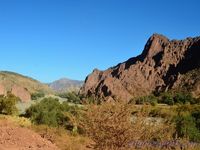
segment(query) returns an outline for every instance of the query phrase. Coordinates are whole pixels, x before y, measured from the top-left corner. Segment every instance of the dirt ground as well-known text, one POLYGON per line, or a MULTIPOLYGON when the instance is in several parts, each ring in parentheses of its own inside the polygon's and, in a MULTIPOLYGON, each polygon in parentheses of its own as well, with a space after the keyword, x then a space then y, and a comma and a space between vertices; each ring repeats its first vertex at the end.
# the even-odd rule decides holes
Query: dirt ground
POLYGON ((1 119, 0 124, 0 150, 58 150, 58 148, 53 144, 49 141, 43 138, 38 134, 33 131, 29 130, 30 129, 20 127, 12 124, 11 122, 4 120, 2 121, 1 119))

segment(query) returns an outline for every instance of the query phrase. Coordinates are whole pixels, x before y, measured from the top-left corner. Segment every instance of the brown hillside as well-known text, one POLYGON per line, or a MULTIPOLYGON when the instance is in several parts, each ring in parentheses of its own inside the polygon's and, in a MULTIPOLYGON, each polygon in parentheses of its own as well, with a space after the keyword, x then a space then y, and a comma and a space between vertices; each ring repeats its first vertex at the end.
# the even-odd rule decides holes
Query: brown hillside
POLYGON ((31 94, 36 92, 40 91, 46 94, 52 93, 52 90, 46 85, 40 82, 29 77, 24 76, 13 72, 4 71, 0 71, 0 95, 5 95, 9 90, 13 94, 18 97, 23 101, 21 102, 27 102, 31 100, 31 94))

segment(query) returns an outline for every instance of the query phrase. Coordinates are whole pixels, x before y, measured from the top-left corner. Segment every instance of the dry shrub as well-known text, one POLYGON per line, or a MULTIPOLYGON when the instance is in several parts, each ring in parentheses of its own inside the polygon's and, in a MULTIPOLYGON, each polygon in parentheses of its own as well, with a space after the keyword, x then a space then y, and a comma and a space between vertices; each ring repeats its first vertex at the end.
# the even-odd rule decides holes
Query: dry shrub
POLYGON ((147 115, 146 112, 139 112, 133 116, 133 109, 132 105, 119 103, 115 103, 104 103, 101 105, 89 105, 86 110, 83 114, 84 116, 80 123, 86 134, 95 142, 94 149, 108 150, 116 150, 133 149, 134 145, 133 144, 134 141, 148 140, 157 139, 161 140, 164 139, 170 139, 172 134, 169 134, 169 130, 171 130, 168 125, 161 125, 154 123, 150 120, 146 119, 147 115))
POLYGON ((30 120, 26 118, 22 117, 14 116, 4 115, 0 115, 0 121, 5 122, 3 121, 7 122, 11 122, 12 125, 14 125, 22 127, 30 127, 32 125, 30 120))
POLYGON ((63 128, 57 128, 49 127, 45 125, 33 125, 31 129, 40 134, 41 136, 42 137, 50 141, 55 144, 61 150, 88 150, 87 145, 92 141, 89 138, 78 135, 74 136, 72 135, 63 128))

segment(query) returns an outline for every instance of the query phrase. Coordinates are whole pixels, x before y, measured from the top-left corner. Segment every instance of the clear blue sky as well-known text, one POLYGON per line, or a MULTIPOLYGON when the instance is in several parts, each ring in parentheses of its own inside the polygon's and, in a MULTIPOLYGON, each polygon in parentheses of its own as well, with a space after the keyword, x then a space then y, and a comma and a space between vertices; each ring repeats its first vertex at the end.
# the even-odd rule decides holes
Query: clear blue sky
POLYGON ((83 80, 95 67, 103 70, 120 62, 124 61, 133 56, 140 54, 148 37, 155 32, 163 34, 167 36, 171 39, 181 39, 190 36, 196 36, 200 35, 200 0, 0 0, 0 70, 7 70, 16 72, 30 76, 44 82, 50 82, 61 77, 65 77, 83 80))

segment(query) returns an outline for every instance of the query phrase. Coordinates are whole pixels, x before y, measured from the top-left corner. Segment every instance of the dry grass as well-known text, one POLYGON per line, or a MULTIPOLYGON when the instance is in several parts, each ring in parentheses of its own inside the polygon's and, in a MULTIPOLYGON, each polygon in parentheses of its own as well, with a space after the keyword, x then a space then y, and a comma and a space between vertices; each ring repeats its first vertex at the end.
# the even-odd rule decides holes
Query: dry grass
POLYGON ((74 136, 72 135, 64 129, 62 128, 51 128, 45 125, 41 125, 37 126, 32 124, 30 120, 26 118, 14 116, 0 115, 0 123, 3 124, 8 124, 14 126, 18 126, 30 129, 40 134, 40 136, 52 142, 53 143, 55 143, 60 150, 87 150, 91 148, 86 147, 90 145, 91 141, 89 138, 79 135, 74 136))
POLYGON ((42 137, 52 142, 53 143, 55 143, 57 147, 61 150, 88 150, 91 148, 87 147, 90 145, 91 141, 89 138, 82 136, 78 135, 74 136, 70 134, 72 133, 67 132, 65 129, 61 128, 51 128, 47 126, 43 125, 39 125, 41 126, 32 126, 32 128, 35 132, 39 133, 42 137))
POLYGON ((13 125, 16 125, 22 127, 30 127, 32 124, 30 120, 26 118, 22 117, 15 116, 1 115, 0 116, 0 120, 5 121, 12 122, 13 125))

